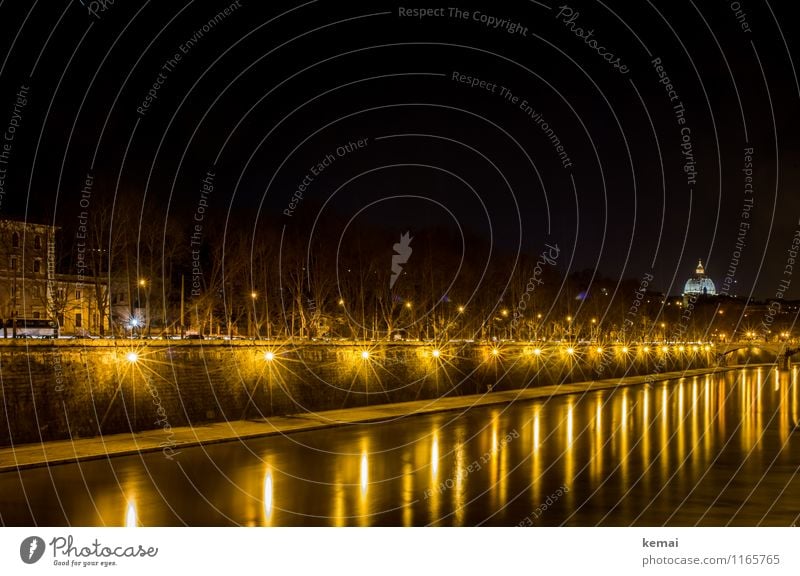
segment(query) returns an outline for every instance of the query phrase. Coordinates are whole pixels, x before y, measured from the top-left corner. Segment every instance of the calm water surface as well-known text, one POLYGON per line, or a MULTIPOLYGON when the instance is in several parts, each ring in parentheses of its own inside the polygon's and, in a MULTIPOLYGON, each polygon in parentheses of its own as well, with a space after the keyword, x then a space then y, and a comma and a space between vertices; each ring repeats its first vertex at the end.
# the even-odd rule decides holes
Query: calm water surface
POLYGON ((750 368, 720 374, 475 410, 413 417, 394 423, 370 424, 186 449, 170 462, 161 452, 0 474, 0 523, 7 525, 245 525, 553 525, 791 525, 800 515, 800 446, 797 368, 790 372, 750 368))

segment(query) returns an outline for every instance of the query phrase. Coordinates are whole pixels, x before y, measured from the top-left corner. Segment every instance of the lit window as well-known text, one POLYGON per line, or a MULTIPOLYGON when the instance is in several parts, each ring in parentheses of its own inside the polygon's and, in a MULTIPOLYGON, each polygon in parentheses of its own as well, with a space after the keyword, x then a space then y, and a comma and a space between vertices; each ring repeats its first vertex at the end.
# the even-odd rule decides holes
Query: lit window
POLYGON ((82 327, 82 314, 80 313, 76 313, 75 318, 75 327, 78 328, 82 327))
POLYGON ((36 311, 34 312, 33 313, 33 318, 35 319, 39 319, 40 317, 40 312, 36 311))
POLYGON ((81 300, 82 296, 81 290, 77 289, 75 293, 75 299, 77 300, 81 300))

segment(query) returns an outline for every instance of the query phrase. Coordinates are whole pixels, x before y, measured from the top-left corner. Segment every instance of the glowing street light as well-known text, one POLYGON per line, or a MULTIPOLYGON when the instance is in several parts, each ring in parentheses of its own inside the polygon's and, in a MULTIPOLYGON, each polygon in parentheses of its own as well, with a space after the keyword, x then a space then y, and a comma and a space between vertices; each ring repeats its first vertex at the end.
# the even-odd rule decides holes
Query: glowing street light
POLYGON ((534 348, 533 353, 534 355, 539 356, 541 355, 542 351, 540 348, 534 348))
POLYGON ((364 361, 365 360, 369 359, 370 355, 370 352, 367 350, 363 350, 361 353, 361 357, 364 361))
POLYGON ((466 308, 462 305, 459 305, 457 309, 459 313, 463 313, 465 309, 466 308))
POLYGON ((411 302, 407 302, 406 301, 405 306, 407 309, 411 309, 412 308, 412 304, 411 302))
POLYGON ((274 352, 270 351, 266 351, 264 355, 264 359, 267 361, 271 361, 270 362, 274 360, 275 356, 274 352))
POLYGON ((137 353, 132 351, 126 354, 126 360, 131 363, 135 363, 138 361, 139 357, 137 353))
POLYGON ((440 354, 440 350, 436 349, 434 349, 431 353, 434 358, 439 358, 440 354))
POLYGON ((575 349, 573 347, 569 347, 566 349, 566 353, 569 355, 573 355, 575 353, 575 349))
POLYGON ((496 347, 491 350, 491 354, 494 356, 498 356, 500 352, 498 348, 497 349, 496 347))
POLYGON ((340 298, 338 301, 338 305, 340 306, 344 306, 345 303, 343 299, 340 298))

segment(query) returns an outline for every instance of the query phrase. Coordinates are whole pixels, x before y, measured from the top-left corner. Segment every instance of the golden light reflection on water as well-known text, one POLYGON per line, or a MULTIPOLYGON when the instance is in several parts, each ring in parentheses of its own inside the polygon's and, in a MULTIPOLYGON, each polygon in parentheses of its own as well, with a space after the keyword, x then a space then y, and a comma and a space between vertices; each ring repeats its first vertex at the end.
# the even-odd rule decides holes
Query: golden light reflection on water
MULTIPOLYGON (((428 488, 425 494, 428 507, 430 513, 429 518, 429 522, 435 522, 440 516, 440 512, 442 504, 442 495, 446 487, 446 478, 440 478, 439 435, 438 427, 434 429, 430 434, 430 454, 428 457, 429 468, 430 472, 427 484, 428 488)), ((424 457, 425 450, 427 443, 421 440, 418 446, 418 456, 420 459, 424 457)), ((426 467, 419 465, 423 469, 426 467)))
POLYGON ((691 439, 690 454, 691 460, 694 465, 699 465, 702 460, 702 455, 699 450, 700 435, 699 424, 699 416, 698 405, 699 399, 698 378, 694 377, 692 381, 691 390, 691 403, 692 407, 690 416, 691 420, 691 439))
POLYGON ((125 519, 125 527, 134 528, 138 526, 137 512, 135 503, 133 501, 129 501, 126 508, 125 519))
POLYGON ((333 503, 331 516, 333 525, 337 527, 341 527, 346 525, 346 497, 345 488, 343 484, 340 469, 337 467, 334 474, 333 487, 333 503))
POLYGON ((270 526, 272 521, 273 503, 273 479, 271 470, 268 466, 264 479, 263 496, 264 518, 264 526, 270 526))
POLYGON ((605 438, 602 429, 602 417, 603 401, 599 394, 595 399, 595 405, 593 433, 591 437, 592 447, 592 451, 589 469, 592 482, 595 483, 599 481, 602 473, 603 454, 605 438))
POLYGON ((533 407, 532 430, 532 454, 531 459, 532 463, 531 470, 531 479, 530 484, 532 488, 531 493, 531 508, 533 509, 540 504, 542 495, 541 484, 542 486, 542 459, 540 439, 540 415, 542 407, 537 402, 533 407))
POLYGON ((670 434, 669 430, 668 389, 669 385, 665 382, 662 386, 660 408, 661 418, 660 443, 659 450, 661 465, 660 474, 661 486, 665 485, 669 476, 669 470, 670 460, 668 447, 670 434))
MULTIPOLYGON (((558 523, 573 505, 586 519, 607 505, 618 503, 619 518, 634 518, 639 506, 664 498, 657 506, 673 505, 668 499, 696 486, 696 494, 725 485, 729 473, 747 458, 750 470, 772 460, 776 445, 784 466, 797 449, 794 431, 800 416, 797 367, 790 372, 748 369, 680 381, 594 392, 586 396, 562 396, 542 402, 512 406, 507 412, 486 411, 450 424, 425 419, 416 429, 410 419, 406 428, 396 427, 386 441, 370 427, 352 432, 347 445, 329 446, 313 463, 290 449, 276 450, 276 439, 238 476, 219 464, 238 486, 234 488, 208 473, 205 486, 200 475, 193 479, 218 518, 222 514, 246 525, 277 526, 302 522, 347 525, 389 524, 410 526, 430 523, 464 525, 501 511, 496 520, 510 520, 514 514, 531 515, 562 483, 570 488, 541 523, 558 523), (627 490, 635 496, 629 501, 621 502, 627 490), (508 435, 513 431, 521 432, 517 440, 508 435)), ((158 507, 166 497, 185 518, 203 498, 190 499, 185 483, 180 498, 159 478, 165 496, 148 492, 151 478, 140 473, 123 477, 115 492, 99 492, 94 500, 101 523, 129 526, 156 524, 166 516, 158 507)))
POLYGON ((568 485, 572 484, 574 480, 575 461, 574 436, 574 408, 575 398, 571 395, 567 400, 566 431, 566 445, 563 450, 564 464, 565 471, 564 476, 564 483, 568 485))
POLYGON ((628 414, 629 398, 630 389, 626 388, 622 390, 622 399, 620 409, 620 421, 619 432, 620 444, 619 459, 621 479, 624 487, 627 487, 629 482, 628 476, 630 455, 629 452, 629 418, 628 414))
MULTIPOLYGON (((640 440, 641 444, 643 461, 650 462, 650 435, 651 431, 650 412, 650 387, 644 387, 642 394, 642 415, 641 432, 642 436, 640 440)), ((646 475, 645 480, 649 482, 649 475, 646 475)))
POLYGON ((682 466, 686 456, 686 426, 687 414, 685 410, 685 382, 682 378, 679 383, 678 396, 678 407, 674 424, 676 426, 677 438, 677 465, 682 466))
POLYGON ((712 384, 710 377, 707 375, 704 380, 703 389, 704 402, 703 417, 704 443, 704 457, 708 458, 712 457, 712 444, 714 437, 714 430, 712 426, 712 419, 714 414, 716 414, 716 410, 712 410, 712 396, 711 392, 712 384))
POLYGON ((409 527, 414 525, 414 509, 413 504, 415 500, 414 493, 414 479, 413 468, 410 462, 404 462, 402 470, 402 495, 403 517, 403 526, 409 527))
POLYGON ((366 447, 362 452, 360 460, 360 485, 359 510, 360 522, 362 526, 369 526, 369 502, 368 498, 369 478, 369 462, 366 447))
POLYGON ((434 431, 432 435, 431 462, 431 467, 432 473, 435 479, 438 472, 439 460, 439 448, 438 431, 434 431))
POLYGON ((792 419, 795 427, 800 423, 798 419, 798 394, 797 390, 798 386, 798 370, 795 366, 792 371, 791 382, 792 410, 792 419))
POLYGON ((501 504, 500 495, 498 487, 499 475, 500 473, 498 459, 498 419, 496 413, 494 413, 491 422, 491 440, 489 454, 481 456, 481 459, 485 461, 488 456, 489 474, 489 481, 492 488, 490 492, 490 497, 491 505, 497 509, 501 504))
POLYGON ((465 497, 468 474, 467 470, 469 465, 466 458, 466 453, 462 439, 458 437, 454 452, 455 459, 454 466, 456 473, 453 495, 452 506, 455 512, 454 524, 461 527, 464 523, 466 501, 465 497))

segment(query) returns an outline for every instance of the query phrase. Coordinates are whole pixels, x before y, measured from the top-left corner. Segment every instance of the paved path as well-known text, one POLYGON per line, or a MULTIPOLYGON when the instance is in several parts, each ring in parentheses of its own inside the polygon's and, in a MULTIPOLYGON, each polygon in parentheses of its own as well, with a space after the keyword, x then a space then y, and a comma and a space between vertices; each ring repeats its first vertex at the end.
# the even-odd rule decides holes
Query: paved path
MULTIPOLYGON (((259 420, 235 421, 172 429, 171 447, 176 452, 185 447, 320 429, 351 424, 385 422, 416 415, 447 411, 464 410, 477 407, 538 399, 559 395, 581 393, 623 386, 631 386, 647 382, 684 378, 736 369, 736 367, 707 368, 660 374, 546 386, 527 389, 399 403, 309 413, 259 420)), ((132 434, 128 433, 24 445, 0 449, 0 473, 18 469, 96 459, 161 450, 170 438, 162 429, 132 434)))

